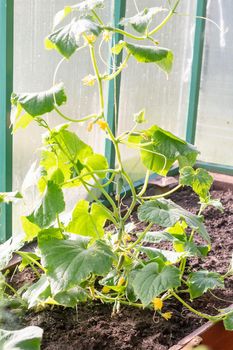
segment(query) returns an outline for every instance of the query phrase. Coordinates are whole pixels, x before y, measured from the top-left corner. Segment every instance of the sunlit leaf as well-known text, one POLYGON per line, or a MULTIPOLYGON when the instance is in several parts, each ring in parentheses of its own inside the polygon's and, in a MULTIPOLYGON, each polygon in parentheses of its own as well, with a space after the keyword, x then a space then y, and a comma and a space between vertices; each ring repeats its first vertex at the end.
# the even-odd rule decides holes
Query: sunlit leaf
POLYGON ((22 216, 21 218, 21 222, 23 229, 23 230, 25 234, 25 241, 31 242, 38 234, 40 230, 41 230, 39 226, 34 223, 31 222, 26 216, 22 216))
POLYGON ((65 204, 63 195, 62 191, 56 183, 49 181, 45 192, 37 207, 27 218, 30 222, 42 228, 48 227, 56 218, 59 213, 63 212, 65 208, 65 204))
POLYGON ((196 194, 200 196, 202 198, 206 198, 213 183, 213 178, 205 169, 199 168, 195 170, 192 167, 188 166, 183 168, 180 171, 180 177, 179 181, 181 185, 188 186, 192 187, 192 188, 196 194))
POLYGON ((53 27, 56 27, 66 16, 72 12, 72 7, 70 6, 65 6, 63 9, 56 13, 56 15, 54 17, 53 23, 53 27))
POLYGON ((103 206, 97 203, 93 203, 93 204, 89 206, 89 202, 85 200, 80 200, 76 206, 72 214, 72 219, 67 228, 66 227, 67 232, 75 233, 84 236, 89 236, 95 238, 102 238, 104 234, 104 230, 103 228, 105 223, 107 219, 110 219, 108 213, 103 206))
POLYGON ((142 161, 146 168, 155 172, 160 175, 165 176, 176 161, 178 161, 180 168, 189 165, 193 165, 196 161, 197 156, 198 152, 195 147, 187 143, 183 140, 177 137, 171 133, 155 125, 150 128, 135 135, 134 134, 129 137, 129 142, 136 145, 140 149, 142 161))

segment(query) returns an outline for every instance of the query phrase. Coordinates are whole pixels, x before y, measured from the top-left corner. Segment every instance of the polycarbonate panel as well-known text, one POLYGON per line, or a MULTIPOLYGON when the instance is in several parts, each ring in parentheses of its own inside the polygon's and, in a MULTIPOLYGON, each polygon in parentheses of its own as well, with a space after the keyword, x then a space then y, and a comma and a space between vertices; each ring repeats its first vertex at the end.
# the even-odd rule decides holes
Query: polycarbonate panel
MULTIPOLYGON (((144 108, 146 109, 146 118, 149 122, 142 127, 147 128, 151 125, 156 124, 172 132, 181 137, 185 137, 185 121, 187 112, 192 54, 196 1, 181 1, 177 10, 178 14, 173 17, 161 31, 154 35, 155 39, 158 40, 161 46, 171 49, 174 54, 174 65, 172 71, 167 78, 166 74, 153 64, 138 64, 133 57, 129 60, 128 67, 122 75, 119 123, 119 133, 132 128, 133 124, 133 114, 144 108)), ((143 177, 145 173, 145 168, 140 164, 138 151, 132 150, 123 151, 123 157, 126 169, 130 172, 131 176, 136 180, 143 177)), ((147 7, 164 6, 169 2, 163 1, 147 0, 145 1, 136 1, 140 11, 147 7)), ((133 1, 128 1, 126 17, 129 17, 137 13, 133 1)), ((167 13, 161 15, 157 15, 157 21, 154 22, 156 26, 167 13)), ((126 40, 133 42, 130 38, 126 40)), ((137 34, 136 32, 132 30, 132 33, 137 34)), ((151 42, 146 43, 151 45, 151 42)))
MULTIPOLYGON (((15 0, 14 47, 14 92, 34 92, 46 90, 52 86, 54 70, 62 57, 54 50, 49 51, 44 49, 44 38, 51 32, 52 28, 53 18, 56 12, 68 4, 66 0, 15 0)), ((81 81, 84 76, 93 72, 88 53, 88 47, 78 53, 74 54, 70 60, 63 63, 58 71, 57 82, 63 81, 68 97, 68 105, 61 108, 67 115, 77 119, 82 117, 99 111, 99 106, 97 86, 93 87, 84 87, 81 81)), ((38 159, 39 153, 37 149, 41 144, 41 138, 42 130, 33 123, 25 130, 18 130, 13 138, 14 146, 13 169, 13 185, 14 189, 20 189, 24 178, 32 162, 38 159)), ((96 126, 90 134, 86 132, 86 124, 83 125, 77 124, 74 128, 82 139, 93 147, 95 152, 104 153, 103 133, 96 126)), ((38 194, 35 188, 31 188, 27 193, 26 200, 15 207, 14 208, 14 232, 21 230, 19 220, 19 216, 26 213, 32 209, 32 203, 36 199, 38 194)), ((77 200, 85 195, 83 191, 72 189, 67 192, 65 197, 69 198, 69 208, 71 208, 77 200)), ((47 117, 47 121, 51 127, 66 122, 54 113, 50 113, 47 117)), ((108 23, 111 17, 110 10, 112 1, 106 1, 106 6, 104 10, 100 10, 99 13, 108 23)), ((77 3, 77 0, 69 1, 69 5, 77 3)), ((103 56, 106 58, 107 51, 103 48, 103 56)), ((102 63, 102 71, 107 70, 102 63)))
POLYGON ((233 140, 233 64, 233 43, 232 39, 233 25, 232 19, 233 7, 233 2, 229 0, 208 1, 207 16, 221 27, 221 31, 212 22, 206 22, 206 28, 204 52, 198 116, 196 143, 201 152, 200 159, 204 161, 218 163, 228 165, 233 165, 233 154, 232 150, 233 140))

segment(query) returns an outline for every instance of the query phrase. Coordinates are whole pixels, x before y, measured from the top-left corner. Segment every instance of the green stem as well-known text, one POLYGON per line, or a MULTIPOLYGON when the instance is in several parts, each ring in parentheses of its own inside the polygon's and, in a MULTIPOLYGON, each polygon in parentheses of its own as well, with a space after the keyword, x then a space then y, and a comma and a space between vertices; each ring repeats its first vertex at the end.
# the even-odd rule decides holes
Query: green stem
MULTIPOLYGON (((103 300, 107 302, 109 302, 114 303, 116 300, 116 298, 113 298, 105 295, 99 292, 98 291, 98 295, 96 295, 96 298, 103 300)), ((139 308, 144 308, 146 307, 142 304, 137 303, 129 302, 125 300, 118 299, 119 302, 124 305, 131 306, 139 308)))
POLYGON ((93 10, 91 11, 94 16, 97 20, 101 26, 104 26, 104 23, 96 12, 97 11, 93 10))
POLYGON ((153 223, 150 223, 146 228, 135 242, 131 245, 130 245, 129 249, 131 250, 132 249, 140 243, 144 238, 146 234, 151 228, 153 225, 153 223))
POLYGON ((128 53, 126 57, 119 67, 114 73, 107 75, 103 76, 103 80, 109 81, 116 78, 122 71, 125 68, 128 61, 131 55, 131 53, 128 53))
POLYGON ((128 174, 122 169, 122 175, 124 176, 128 183, 129 184, 132 195, 132 201, 130 206, 126 214, 123 219, 124 222, 128 219, 135 207, 137 200, 137 196, 133 181, 132 180, 128 174))
POLYGON ((140 37, 127 32, 121 29, 112 27, 110 26, 105 26, 104 29, 112 32, 118 33, 122 35, 130 38, 136 40, 144 40, 148 38, 146 36, 142 36, 140 37))
POLYGON ((20 298, 20 297, 16 290, 9 284, 5 281, 3 281, 4 285, 10 290, 14 293, 13 294, 20 298))
POLYGON ((100 109, 101 109, 100 113, 103 117, 104 111, 104 99, 103 90, 102 79, 100 75, 96 59, 94 48, 94 46, 90 44, 89 46, 90 52, 90 54, 92 62, 96 77, 98 84, 99 91, 100 105, 100 109))
POLYGON ((193 308, 188 304, 178 295, 172 290, 171 293, 176 299, 180 302, 189 310, 200 317, 215 322, 221 319, 223 318, 217 315, 213 316, 199 312, 199 311, 193 308))
POLYGON ((150 170, 148 170, 147 169, 146 174, 144 181, 144 184, 141 190, 137 195, 137 197, 141 197, 145 192, 147 188, 149 180, 150 174, 150 170))
POLYGON ((97 115, 95 114, 90 115, 82 118, 80 119, 73 119, 69 117, 68 117, 61 112, 56 105, 55 107, 54 105, 54 110, 64 119, 70 122, 79 123, 81 123, 89 120, 95 118, 97 118, 97 115))
POLYGON ((178 5, 180 1, 181 0, 177 0, 175 4, 171 10, 170 10, 168 14, 165 18, 158 26, 148 33, 148 36, 151 36, 160 30, 170 19, 174 14, 178 5))
MULTIPOLYGON (((152 199, 157 199, 165 197, 170 195, 175 192, 182 187, 182 185, 178 185, 169 191, 165 193, 153 196, 145 196, 140 198, 143 199, 150 199, 154 200, 152 199)), ((139 198, 139 195, 138 196, 139 198)))

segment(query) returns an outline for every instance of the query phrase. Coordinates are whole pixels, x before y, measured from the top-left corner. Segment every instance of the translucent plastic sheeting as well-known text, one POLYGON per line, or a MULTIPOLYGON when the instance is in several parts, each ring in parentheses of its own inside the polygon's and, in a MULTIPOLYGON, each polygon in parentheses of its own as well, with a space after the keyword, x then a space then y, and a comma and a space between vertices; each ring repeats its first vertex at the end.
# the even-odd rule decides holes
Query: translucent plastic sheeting
MULTIPOLYGON (((187 111, 192 54, 196 1, 181 1, 177 11, 178 12, 155 37, 159 42, 161 46, 171 49, 174 54, 174 65, 172 71, 168 77, 157 67, 153 64, 138 64, 132 57, 128 64, 128 68, 123 72, 122 78, 120 104, 119 127, 119 132, 132 128, 133 124, 133 114, 145 107, 147 123, 142 126, 147 129, 150 125, 156 124, 172 132, 181 137, 185 137, 185 130, 187 111)), ((123 151, 123 157, 125 166, 135 180, 143 177, 145 173, 145 168, 140 164, 138 151, 133 150, 123 151)), ((147 7, 164 6, 169 6, 167 1, 150 0, 142 1, 136 0, 139 11, 147 7)), ((135 6, 134 1, 128 1, 126 17, 129 17, 137 13, 135 6)), ((157 15, 154 25, 158 24, 167 14, 167 12, 157 15)), ((151 41, 147 43, 151 46, 151 41)))
POLYGON ((216 22, 221 28, 221 30, 217 28, 215 24, 207 21, 206 26, 203 65, 201 83, 199 107, 196 139, 196 143, 201 153, 200 159, 204 161, 218 163, 228 165, 233 165, 233 153, 232 149, 233 143, 233 47, 233 24, 232 20, 233 6, 232 0, 213 0, 208 2, 207 17, 216 22))
MULTIPOLYGON (((14 92, 36 92, 46 90, 52 86, 54 70, 62 57, 56 52, 52 50, 48 51, 44 49, 44 39, 52 30, 53 17, 57 11, 62 9, 67 4, 67 0, 15 0, 14 47, 14 92)), ((59 70, 57 77, 57 82, 62 81, 65 83, 65 87, 68 97, 68 105, 62 108, 65 113, 73 118, 79 118, 97 112, 99 107, 97 87, 84 87, 81 81, 87 74, 93 74, 93 70, 89 58, 88 49, 84 49, 71 57, 70 61, 65 61, 59 70)), ((18 130, 13 137, 14 148, 13 165, 13 187, 20 190, 22 185, 23 180, 31 164, 38 158, 39 154, 38 148, 41 144, 41 138, 42 130, 33 123, 26 130, 18 130)), ((95 127, 91 133, 86 132, 87 125, 82 125, 78 124, 75 128, 81 138, 86 142, 91 144, 95 152, 100 153, 104 153, 103 135, 99 135, 104 132, 99 130, 95 127)), ((14 208, 13 214, 14 232, 21 230, 19 219, 20 215, 30 212, 33 203, 38 195, 36 188, 30 188, 27 194, 25 202, 20 204, 14 208)), ((69 210, 78 199, 85 196, 84 192, 77 189, 73 189, 66 192, 66 197, 69 198, 69 210)), ((50 126, 64 123, 66 121, 51 112, 47 117, 47 121, 50 126)), ((109 22, 111 18, 110 9, 112 1, 106 1, 106 6, 104 10, 100 10, 101 15, 109 22)), ((79 1, 69 1, 69 5, 75 4, 79 1)), ((103 56, 106 58, 107 51, 103 49, 103 56)), ((102 65, 103 70, 107 69, 102 65)))

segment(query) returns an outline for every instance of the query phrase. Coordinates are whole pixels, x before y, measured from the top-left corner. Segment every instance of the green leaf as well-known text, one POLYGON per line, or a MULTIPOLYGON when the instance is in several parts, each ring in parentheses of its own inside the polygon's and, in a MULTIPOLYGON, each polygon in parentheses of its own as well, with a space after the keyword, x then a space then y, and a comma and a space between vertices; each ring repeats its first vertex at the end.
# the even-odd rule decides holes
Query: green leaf
POLYGON ((102 29, 100 26, 91 20, 86 18, 78 19, 74 19, 68 24, 58 29, 54 32, 49 35, 46 39, 46 47, 50 49, 54 47, 58 52, 66 58, 69 59, 74 53, 80 45, 79 44, 80 38, 82 34, 87 34, 91 33, 97 36, 99 35, 102 29))
POLYGON ((54 17, 53 24, 53 28, 55 28, 66 16, 72 12, 72 7, 70 6, 65 6, 63 9, 56 13, 56 15, 54 17))
POLYGON ((151 247, 140 247, 142 248, 138 248, 147 255, 150 260, 158 258, 164 260, 162 261, 167 261, 173 264, 179 261, 183 254, 178 253, 173 251, 159 249, 151 247))
POLYGON ((1 244, 0 245, 0 271, 1 271, 5 268, 6 268, 12 257, 15 251, 18 250, 23 247, 24 243, 23 236, 21 235, 17 235, 7 240, 5 243, 1 244))
POLYGON ((114 255, 109 247, 102 241, 96 241, 93 245, 88 246, 89 239, 80 237, 77 237, 77 240, 63 240, 44 235, 39 235, 38 240, 42 258, 41 259, 43 265, 46 269, 46 273, 50 281, 52 293, 55 294, 69 289, 75 287, 88 278, 92 274, 100 276, 103 276, 108 273, 111 268, 114 257, 114 255))
POLYGON ((129 24, 138 32, 142 34, 145 34, 146 30, 147 32, 148 27, 152 20, 154 16, 158 13, 162 11, 166 11, 167 10, 161 7, 154 7, 152 8, 146 8, 142 11, 140 12, 136 15, 132 17, 128 18, 124 18, 120 23, 121 25, 125 25, 129 24))
POLYGON ((45 192, 37 207, 33 212, 33 213, 26 217, 30 222, 40 227, 41 228, 45 228, 49 226, 56 218, 59 213, 63 212, 65 208, 65 204, 62 190, 60 189, 58 185, 51 181, 49 181, 45 192))
MULTIPOLYGON (((59 106, 65 103, 67 99, 64 89, 64 87, 62 83, 56 85, 50 89, 42 92, 34 93, 23 93, 17 94, 13 93, 11 99, 13 105, 19 105, 32 117, 40 116, 50 112, 54 109, 55 105, 59 106)), ((17 121, 20 116, 18 116, 17 121)))
POLYGON ((126 42, 121 40, 118 42, 118 43, 113 46, 111 50, 113 54, 114 53, 116 55, 120 54, 124 47, 126 47, 126 42))
POLYGON ((23 230, 25 234, 25 241, 29 242, 33 240, 38 234, 40 230, 40 227, 37 225, 31 222, 26 216, 22 216, 21 218, 21 222, 23 229, 23 230))
POLYGON ((78 286, 75 287, 70 289, 64 292, 57 293, 54 297, 54 300, 60 304, 66 307, 75 307, 79 302, 83 302, 87 301, 88 297, 88 293, 82 288, 78 286))
POLYGON ((169 289, 175 288, 180 286, 181 282, 180 281, 180 273, 179 269, 173 266, 168 266, 164 265, 162 266, 156 262, 152 262, 147 265, 137 272, 135 278, 133 282, 133 287, 135 292, 137 296, 141 301, 144 305, 148 305, 153 299, 169 289))
POLYGON ((209 191, 213 183, 213 177, 204 169, 200 168, 195 170, 192 167, 188 166, 183 168, 180 171, 180 177, 179 181, 181 185, 185 186, 189 186, 193 189, 196 194, 202 198, 204 198, 208 197, 209 193, 209 191))
POLYGON ((13 192, 0 192, 0 203, 9 203, 11 202, 15 203, 19 201, 19 200, 23 198, 21 194, 17 191, 13 192))
POLYGON ((34 283, 29 287, 28 287, 26 291, 22 296, 22 297, 28 304, 28 308, 32 308, 41 303, 46 301, 47 298, 51 296, 51 291, 48 279, 47 279, 46 275, 42 275, 38 281, 34 283))
MULTIPOLYGON (((87 173, 89 170, 93 171, 98 177, 103 178, 106 176, 106 172, 101 173, 97 172, 95 173, 95 171, 102 170, 107 170, 109 167, 107 159, 103 155, 99 154, 93 154, 89 156, 83 161, 83 163, 87 168, 87 173)), ((82 173, 83 174, 85 173, 85 169, 82 173)))
POLYGON ((89 202, 85 200, 80 200, 73 211, 72 215, 72 219, 65 231, 85 236, 96 238, 94 239, 102 238, 104 234, 104 230, 103 228, 107 219, 111 219, 108 214, 104 207, 97 203, 93 203, 93 204, 89 206, 89 202))
POLYGON ((126 47, 128 51, 132 54, 137 61, 143 63, 154 63, 167 73, 171 73, 170 72, 172 68, 173 60, 173 54, 171 50, 164 48, 156 46, 148 46, 132 44, 126 43, 126 47))
POLYGON ((196 230, 206 242, 210 243, 210 238, 203 223, 202 222, 201 218, 189 212, 176 204, 170 200, 162 199, 148 201, 139 206, 138 211, 138 216, 140 221, 144 221, 153 223, 157 224, 163 227, 168 227, 172 226, 180 220, 184 220, 191 228, 196 230))
POLYGON ((40 345, 43 333, 43 330, 40 328, 35 326, 31 326, 15 331, 11 331, 0 329, 0 346, 1 350, 38 350, 40 349, 40 345))
POLYGON ((73 163, 77 163, 79 160, 82 164, 83 163, 85 162, 86 158, 93 155, 93 151, 91 147, 85 143, 73 132, 66 130, 67 126, 65 126, 59 130, 53 129, 51 135, 46 139, 45 144, 50 144, 54 146, 54 144, 59 144, 63 150, 67 153, 68 157, 72 162, 73 163))
POLYGON ((86 0, 76 5, 72 6, 73 9, 84 12, 88 12, 93 10, 97 8, 103 8, 105 0, 86 0))
POLYGON ((145 109, 142 109, 142 110, 135 114, 134 115, 134 121, 139 124, 141 124, 146 122, 145 115, 145 109))
POLYGON ((172 242, 174 239, 174 237, 168 233, 164 232, 148 231, 150 232, 147 232, 143 240, 143 242, 154 243, 159 243, 164 241, 168 241, 172 242))
POLYGON ((224 318, 223 322, 225 329, 225 330, 232 331, 233 329, 233 312, 229 313, 226 317, 227 318, 224 318))
POLYGON ((19 128, 23 128, 24 129, 32 122, 34 118, 29 114, 27 113, 23 113, 22 115, 23 110, 21 105, 18 103, 15 108, 12 109, 11 116, 11 122, 13 126, 13 133, 15 133, 19 128))
POLYGON ((142 161, 146 168, 153 171, 162 176, 166 176, 168 172, 174 163, 178 161, 180 169, 181 168, 188 165, 194 165, 198 154, 198 151, 191 145, 182 140, 171 133, 155 125, 150 128, 144 131, 139 134, 131 135, 128 141, 137 145, 141 152, 141 157, 142 161))
POLYGON ((200 296, 210 289, 213 289, 217 287, 219 288, 223 288, 224 286, 224 278, 219 274, 214 272, 210 272, 205 270, 191 273, 189 276, 187 281, 189 288, 191 299, 192 299, 196 298, 200 296))
POLYGON ((37 254, 29 252, 21 251, 16 251, 16 255, 17 253, 20 257, 21 255, 22 260, 19 266, 18 265, 18 270, 21 272, 29 265, 33 263, 33 261, 39 261, 40 259, 40 258, 37 254))
POLYGON ((210 250, 210 248, 209 246, 197 245, 195 243, 187 241, 185 242, 183 242, 179 240, 174 240, 173 245, 174 250, 177 252, 183 253, 182 252, 186 253, 187 256, 195 256, 200 257, 207 256, 210 250))

